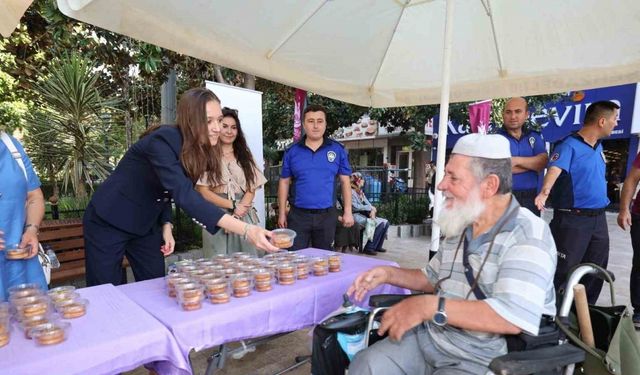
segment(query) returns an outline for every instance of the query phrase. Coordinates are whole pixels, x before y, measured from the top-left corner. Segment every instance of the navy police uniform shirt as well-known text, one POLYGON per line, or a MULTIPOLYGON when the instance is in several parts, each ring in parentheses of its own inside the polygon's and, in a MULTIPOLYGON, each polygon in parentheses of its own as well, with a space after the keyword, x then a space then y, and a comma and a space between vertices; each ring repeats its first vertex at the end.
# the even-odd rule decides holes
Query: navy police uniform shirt
POLYGON ((302 140, 290 146, 284 154, 281 178, 292 178, 290 203, 295 207, 309 209, 326 209, 334 206, 336 181, 338 175, 351 176, 351 171, 347 152, 342 144, 329 138, 325 138, 322 145, 315 152, 305 145, 305 136, 302 140))
POLYGON ((567 208, 600 209, 605 208, 609 203, 605 176, 606 166, 606 161, 601 143, 599 141, 592 147, 577 133, 573 133, 561 141, 555 148, 550 158, 549 167, 554 166, 562 169, 562 173, 558 178, 552 190, 551 196, 554 208, 567 208))
MULTIPOLYGON (((502 129, 497 132, 504 136, 509 142, 512 157, 532 157, 546 152, 544 141, 541 134, 537 132, 523 129, 520 139, 517 139, 509 134, 506 130, 502 129)), ((513 173, 513 189, 514 191, 538 189, 540 172, 530 171, 519 173, 513 173)))

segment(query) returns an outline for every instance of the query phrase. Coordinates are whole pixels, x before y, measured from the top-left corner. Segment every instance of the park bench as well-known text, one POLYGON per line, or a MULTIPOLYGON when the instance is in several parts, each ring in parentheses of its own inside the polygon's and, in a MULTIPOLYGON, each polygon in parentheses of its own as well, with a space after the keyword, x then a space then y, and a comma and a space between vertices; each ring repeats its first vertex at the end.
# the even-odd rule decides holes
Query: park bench
MULTIPOLYGON (((85 277, 85 255, 82 218, 75 219, 45 220, 41 223, 40 230, 39 239, 45 249, 49 247, 54 250, 60 263, 60 267, 56 269, 52 269, 51 276, 51 285, 85 277)), ((126 256, 123 262, 123 269, 129 266, 126 256)))

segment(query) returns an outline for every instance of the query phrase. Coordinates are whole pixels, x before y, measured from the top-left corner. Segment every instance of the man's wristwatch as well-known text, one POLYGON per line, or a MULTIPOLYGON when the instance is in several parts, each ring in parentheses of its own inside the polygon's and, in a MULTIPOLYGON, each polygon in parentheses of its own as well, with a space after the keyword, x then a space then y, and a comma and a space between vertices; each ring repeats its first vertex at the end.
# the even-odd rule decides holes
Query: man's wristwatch
POLYGON ((432 319, 433 323, 438 326, 443 327, 447 324, 448 319, 447 315, 445 311, 445 298, 441 296, 440 295, 438 302, 438 309, 435 313, 432 319))

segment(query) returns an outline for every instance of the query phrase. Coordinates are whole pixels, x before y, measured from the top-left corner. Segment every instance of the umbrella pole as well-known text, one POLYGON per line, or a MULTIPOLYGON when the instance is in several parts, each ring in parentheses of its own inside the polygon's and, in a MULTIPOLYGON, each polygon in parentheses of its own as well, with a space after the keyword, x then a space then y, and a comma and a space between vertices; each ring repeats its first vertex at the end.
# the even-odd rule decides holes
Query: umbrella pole
POLYGON ((439 215, 440 208, 443 203, 443 197, 442 192, 437 189, 437 186, 443 178, 446 152, 448 125, 448 118, 450 94, 450 76, 453 27, 453 17, 455 0, 447 0, 446 5, 445 31, 444 38, 442 78, 439 120, 436 167, 435 186, 434 191, 435 195, 433 213, 431 244, 430 251, 437 252, 439 248, 440 228, 437 222, 439 215))

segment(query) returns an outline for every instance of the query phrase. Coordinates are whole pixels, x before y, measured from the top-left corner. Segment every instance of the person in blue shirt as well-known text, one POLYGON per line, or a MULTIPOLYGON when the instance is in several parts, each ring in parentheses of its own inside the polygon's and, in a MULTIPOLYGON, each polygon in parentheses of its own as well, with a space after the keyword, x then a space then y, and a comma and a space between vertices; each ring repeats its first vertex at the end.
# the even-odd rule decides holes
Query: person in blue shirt
MULTIPOLYGON (((588 262, 607 268, 609 252, 609 237, 605 209, 610 202, 607 196, 606 161, 600 139, 608 137, 617 124, 619 105, 609 101, 600 101, 591 104, 585 114, 584 125, 579 131, 568 136, 558 143, 551 155, 547 174, 544 179, 541 192, 535 199, 536 206, 542 210, 547 199, 551 195, 554 213, 550 226, 558 251, 558 263, 554 281, 557 290, 562 293, 566 284, 568 273, 575 265, 588 262)), ((597 278, 588 276, 583 280, 587 293, 589 304, 595 304, 601 290, 603 281, 597 278)))
POLYGON ((0 197, 0 230, 3 234, 5 251, 8 246, 17 245, 21 247, 32 246, 27 259, 11 260, 6 259, 4 251, 0 251, 0 302, 8 299, 7 289, 18 284, 29 283, 34 283, 46 291, 47 285, 44 273, 36 255, 38 251, 38 229, 45 212, 44 197, 40 187, 40 181, 35 173, 31 162, 19 142, 13 137, 5 135, 5 139, 10 145, 0 141, 0 197), (8 147, 13 147, 19 152, 15 159, 8 147), (18 161, 22 162, 24 166, 24 171, 18 161))
POLYGON ((318 105, 310 105, 305 108, 303 115, 303 126, 305 134, 301 140, 288 148, 284 155, 278 191, 278 204, 279 208, 278 223, 279 228, 290 228, 297 233, 291 251, 311 247, 330 250, 334 240, 337 221, 336 200, 336 177, 340 180, 343 206, 342 225, 348 228, 353 225, 350 178, 351 170, 348 160, 348 155, 343 145, 325 136, 326 126, 326 109, 318 105), (291 207, 288 216, 285 209, 288 199, 291 207))
POLYGON ((526 128, 525 124, 529 116, 528 105, 526 99, 518 97, 508 99, 503 110, 503 128, 497 132, 506 137, 510 144, 513 180, 513 194, 522 207, 527 208, 540 217, 540 212, 535 205, 534 200, 538 192, 539 181, 542 172, 548 161, 544 141, 540 133, 526 128))

